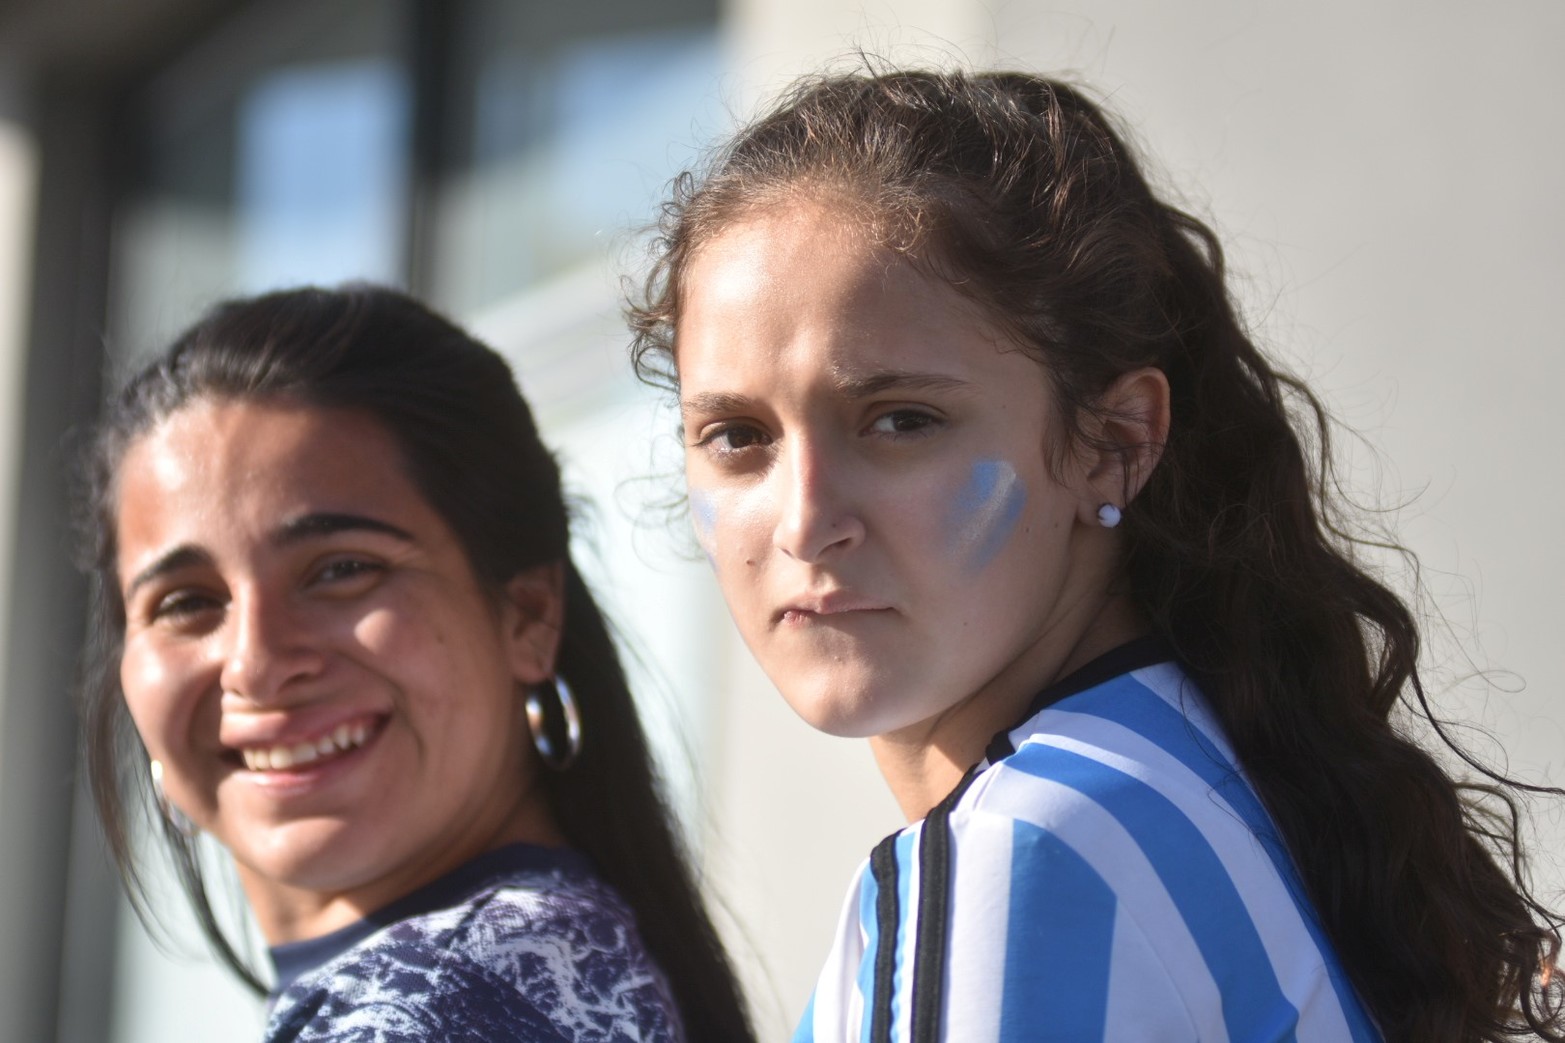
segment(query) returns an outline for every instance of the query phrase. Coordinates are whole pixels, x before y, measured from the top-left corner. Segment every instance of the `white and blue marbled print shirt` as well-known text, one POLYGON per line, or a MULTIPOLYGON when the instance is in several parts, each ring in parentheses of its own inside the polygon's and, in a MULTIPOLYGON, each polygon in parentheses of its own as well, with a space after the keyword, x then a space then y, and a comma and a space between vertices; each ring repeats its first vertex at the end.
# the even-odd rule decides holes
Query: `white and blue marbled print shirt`
POLYGON ((486 854, 360 922, 326 936, 272 949, 277 981, 264 1043, 410 1043, 436 1040, 530 1043, 678 1043, 683 1037, 678 1013, 664 978, 644 948, 629 909, 614 891, 599 880, 579 853, 514 844, 486 854))

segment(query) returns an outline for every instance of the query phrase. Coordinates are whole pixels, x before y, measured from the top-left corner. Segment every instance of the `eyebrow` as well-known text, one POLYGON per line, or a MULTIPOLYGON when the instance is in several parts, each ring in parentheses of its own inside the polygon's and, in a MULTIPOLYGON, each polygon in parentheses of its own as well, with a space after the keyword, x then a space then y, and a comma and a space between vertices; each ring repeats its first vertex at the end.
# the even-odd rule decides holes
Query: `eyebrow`
MULTIPOLYGON (((346 531, 367 531, 388 535, 408 543, 416 542, 412 534, 394 525, 369 517, 346 513, 318 512, 304 515, 288 520, 273 533, 269 541, 275 547, 285 547, 307 540, 346 531)), ((157 578, 183 569, 212 563, 211 555, 198 547, 186 544, 179 546, 160 556, 133 576, 126 587, 125 595, 127 599, 141 587, 157 578)))
MULTIPOLYGON (((841 377, 833 381, 835 392, 848 399, 857 400, 892 391, 970 391, 974 387, 970 382, 942 374, 893 370, 888 370, 857 377, 841 377)), ((725 392, 705 392, 692 395, 680 403, 680 414, 722 414, 746 411, 754 403, 754 398, 742 394, 725 392)))
POLYGON ((299 516, 287 521, 274 532, 270 541, 274 546, 281 547, 291 545, 305 540, 347 531, 368 531, 391 536, 407 543, 417 542, 412 534, 392 524, 370 517, 347 513, 317 512, 299 516))
POLYGON ((968 382, 951 376, 940 374, 891 370, 880 372, 861 377, 840 379, 835 382, 838 392, 851 399, 863 398, 893 390, 919 390, 958 391, 970 389, 972 385, 968 382))
POLYGON ((206 552, 189 545, 182 545, 162 555, 134 575, 126 586, 125 597, 126 601, 141 587, 159 577, 176 571, 198 565, 210 564, 212 559, 206 552))
POLYGON ((681 400, 679 408, 682 417, 688 418, 691 414, 704 415, 719 415, 744 412, 749 408, 753 401, 750 397, 741 394, 724 392, 703 392, 681 400))

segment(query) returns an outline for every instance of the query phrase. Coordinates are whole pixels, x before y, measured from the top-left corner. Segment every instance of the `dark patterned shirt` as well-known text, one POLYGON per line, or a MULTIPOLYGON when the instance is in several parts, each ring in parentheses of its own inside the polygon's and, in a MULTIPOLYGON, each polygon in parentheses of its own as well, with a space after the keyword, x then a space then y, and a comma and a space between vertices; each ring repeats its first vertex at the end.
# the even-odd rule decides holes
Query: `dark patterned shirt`
POLYGON ((408 1043, 439 1040, 499 1043, 676 1043, 683 1038, 678 1015, 666 982, 643 947, 631 913, 615 892, 598 880, 579 853, 516 844, 486 854, 368 918, 325 937, 273 948, 278 980, 264 1043, 408 1043))

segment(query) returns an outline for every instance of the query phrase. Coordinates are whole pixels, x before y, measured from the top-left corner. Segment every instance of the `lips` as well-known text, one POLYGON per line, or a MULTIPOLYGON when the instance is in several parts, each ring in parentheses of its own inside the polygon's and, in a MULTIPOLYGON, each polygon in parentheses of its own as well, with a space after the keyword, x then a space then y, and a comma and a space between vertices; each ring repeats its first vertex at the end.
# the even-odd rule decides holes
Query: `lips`
POLYGON ((802 597, 792 600, 779 611, 777 618, 783 621, 801 621, 814 617, 829 617, 860 613, 869 613, 889 611, 891 607, 883 601, 847 590, 836 590, 802 597))
POLYGON ((372 717, 365 717, 341 723, 320 734, 282 742, 264 743, 251 743, 238 747, 237 751, 246 768, 254 772, 278 772, 298 769, 334 759, 364 745, 376 731, 376 720, 372 717))

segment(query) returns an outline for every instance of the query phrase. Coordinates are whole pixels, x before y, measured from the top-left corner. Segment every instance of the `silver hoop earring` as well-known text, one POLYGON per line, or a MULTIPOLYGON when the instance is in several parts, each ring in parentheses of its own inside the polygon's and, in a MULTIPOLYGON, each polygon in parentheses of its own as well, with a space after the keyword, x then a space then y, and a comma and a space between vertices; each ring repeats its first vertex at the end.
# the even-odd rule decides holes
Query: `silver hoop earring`
POLYGON ((1119 525, 1122 518, 1122 510, 1112 503, 1104 503, 1098 508, 1097 517, 1101 526, 1105 528, 1113 528, 1119 525))
POLYGON ((200 830, 188 816, 168 800, 163 785, 164 768, 160 761, 152 758, 149 762, 149 770, 155 801, 161 816, 171 827, 183 837, 190 839, 199 835, 200 830))
POLYGON ((556 675, 552 680, 552 688, 560 708, 560 715, 563 721, 566 749, 560 751, 551 735, 540 693, 549 687, 547 682, 530 689, 525 702, 525 710, 533 744, 543 762, 556 771, 564 770, 572 764, 580 753, 582 742, 581 720, 574 696, 563 678, 556 675))

